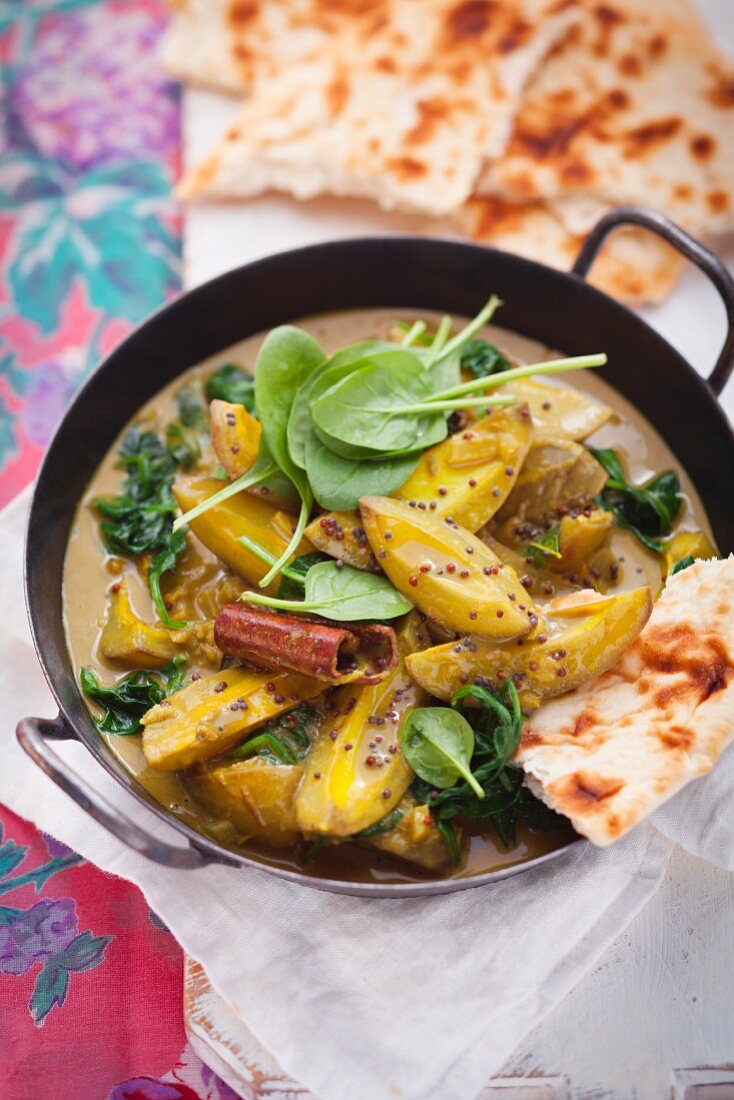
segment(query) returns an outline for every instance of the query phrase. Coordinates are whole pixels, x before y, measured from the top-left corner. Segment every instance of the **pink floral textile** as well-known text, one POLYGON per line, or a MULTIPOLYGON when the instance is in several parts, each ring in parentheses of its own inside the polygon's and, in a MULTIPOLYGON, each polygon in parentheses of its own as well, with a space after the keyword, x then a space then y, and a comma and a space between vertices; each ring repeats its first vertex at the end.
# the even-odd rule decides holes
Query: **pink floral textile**
MULTIPOLYGON (((179 95, 157 66, 155 50, 165 19, 164 0, 0 0, 0 504, 10 499, 29 482, 66 404, 97 362, 139 320, 179 288, 180 216, 170 196, 179 153, 179 95)), ((188 1049, 182 1024, 182 951, 134 887, 102 873, 76 854, 0 806, 0 1099, 18 1100, 234 1100, 235 1094, 188 1049)))

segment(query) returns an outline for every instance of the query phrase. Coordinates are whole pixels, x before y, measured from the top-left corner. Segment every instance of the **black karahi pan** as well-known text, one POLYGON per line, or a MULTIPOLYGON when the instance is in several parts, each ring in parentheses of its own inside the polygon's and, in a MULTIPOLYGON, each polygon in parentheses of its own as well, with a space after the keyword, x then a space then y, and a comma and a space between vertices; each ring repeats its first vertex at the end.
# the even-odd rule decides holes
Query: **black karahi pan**
POLYGON ((608 214, 596 225, 569 275, 498 250, 444 240, 403 237, 357 239, 311 246, 269 257, 233 270, 179 297, 147 320, 101 363, 66 412, 40 469, 31 506, 25 553, 26 599, 35 648, 60 712, 55 720, 25 718, 16 733, 25 751, 67 794, 125 844, 162 865, 184 869, 215 863, 256 867, 307 886, 373 898, 440 894, 495 881, 554 859, 559 852, 474 877, 378 884, 329 880, 270 865, 204 837, 159 804, 120 764, 97 732, 86 707, 66 647, 62 622, 62 569, 67 540, 77 504, 101 459, 138 408, 186 369, 250 335, 307 315, 334 310, 376 307, 410 307, 473 316, 493 291, 504 300, 502 326, 573 355, 601 347, 610 358, 601 375, 649 419, 689 474, 706 509, 721 553, 734 551, 734 433, 717 399, 734 366, 734 282, 717 257, 661 215, 629 206, 608 214), (632 312, 587 284, 584 279, 609 231, 630 224, 646 227, 679 250, 710 278, 724 301, 728 324, 725 344, 709 379, 702 379, 677 351, 632 312), (47 742, 78 738, 119 784, 182 835, 180 848, 158 839, 113 807, 67 767, 47 742))

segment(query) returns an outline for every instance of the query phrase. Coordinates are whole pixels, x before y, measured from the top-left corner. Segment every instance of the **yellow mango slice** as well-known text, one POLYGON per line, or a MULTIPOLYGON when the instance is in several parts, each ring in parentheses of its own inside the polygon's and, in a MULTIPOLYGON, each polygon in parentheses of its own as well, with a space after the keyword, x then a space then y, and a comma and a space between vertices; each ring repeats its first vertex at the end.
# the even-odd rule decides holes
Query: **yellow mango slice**
POLYGON ((450 516, 461 526, 474 533, 500 509, 516 482, 531 443, 532 431, 530 419, 526 407, 514 407, 509 409, 498 409, 424 452, 414 472, 400 489, 393 494, 395 498, 424 505, 438 517, 450 516))
POLYGON ((379 563, 396 588, 432 619, 454 631, 503 640, 527 634, 533 626, 534 609, 530 598, 511 567, 504 565, 488 547, 472 533, 391 498, 367 497, 359 502, 363 525, 379 563))
POLYGON ((400 751, 400 730, 405 717, 414 707, 425 705, 425 695, 406 674, 405 659, 408 654, 430 644, 430 639, 418 616, 414 612, 402 623, 398 633, 400 659, 397 667, 384 681, 374 685, 345 685, 331 696, 334 709, 331 718, 327 717, 307 759, 305 776, 296 800, 298 822, 302 833, 349 837, 376 823, 397 806, 414 778, 400 751))
POLYGON ((164 771, 179 770, 220 754, 243 740, 247 734, 279 714, 290 709, 298 703, 315 697, 323 691, 323 683, 298 674, 254 672, 242 667, 234 667, 192 681, 167 699, 148 710, 141 720, 143 726, 142 745, 147 763, 153 768, 164 771))
POLYGON ((562 572, 571 572, 581 567, 604 542, 613 525, 613 514, 603 509, 592 509, 589 515, 567 516, 560 520, 558 546, 560 555, 558 559, 551 558, 546 564, 551 571, 562 572))
POLYGON ((565 510, 582 509, 599 494, 607 479, 607 474, 586 448, 575 442, 563 439, 541 439, 532 445, 513 491, 496 517, 498 538, 503 542, 511 545, 519 541, 528 541, 526 527, 537 526, 541 528, 558 519, 565 510))
POLYGON ((716 549, 708 537, 702 531, 679 531, 666 545, 663 563, 663 578, 667 577, 675 564, 682 559, 689 555, 695 559, 710 559, 718 556, 716 549))
POLYGON ((305 536, 316 548, 356 568, 373 571, 377 571, 377 563, 367 540, 359 515, 355 511, 347 512, 329 512, 316 518, 306 527, 305 536))
POLYGON ((403 810, 403 815, 392 829, 360 840, 360 844, 382 851, 429 871, 445 871, 451 866, 451 857, 445 842, 431 816, 427 806, 420 804, 408 793, 399 804, 398 809, 403 810))
POLYGON ((212 813, 230 822, 245 839, 257 839, 277 848, 293 846, 298 836, 298 828, 295 811, 295 795, 304 773, 300 765, 274 765, 260 758, 255 758, 221 765, 195 774, 187 778, 186 784, 196 799, 212 813))
POLYGON ((520 403, 526 403, 531 413, 533 427, 538 435, 581 441, 602 426, 612 416, 612 409, 578 389, 568 386, 553 386, 531 379, 518 379, 499 387, 496 392, 513 394, 520 403))
MULTIPOLYGON (((280 556, 290 540, 295 521, 291 515, 281 511, 271 504, 247 493, 240 493, 213 507, 188 525, 201 542, 237 574, 250 584, 255 585, 268 571, 270 567, 244 547, 239 541, 240 536, 246 535, 276 557, 280 556)), ((226 482, 215 478, 177 479, 173 486, 173 493, 182 511, 186 512, 225 487, 226 482)), ((313 551, 312 544, 303 538, 293 556, 313 551)), ((263 591, 273 595, 279 586, 277 580, 263 591)))
POLYGON ((597 676, 613 665, 639 634, 652 611, 652 598, 648 586, 606 597, 587 591, 559 598, 543 609, 543 619, 531 637, 501 646, 475 637, 410 655, 406 660, 409 673, 431 695, 448 701, 464 683, 478 682, 498 686, 509 677, 516 677, 521 701, 525 709, 537 706, 545 698, 564 693, 597 676))
POLYGON ((170 632, 163 628, 150 625, 136 615, 131 605, 125 581, 119 581, 111 590, 106 619, 99 641, 99 649, 104 657, 114 660, 121 660, 133 668, 153 668, 165 665, 180 651, 180 647, 172 640, 170 632))
POLYGON ((216 399, 210 403, 210 425, 213 448, 218 459, 232 480, 236 480, 250 469, 257 457, 261 433, 261 425, 246 409, 243 405, 216 399))

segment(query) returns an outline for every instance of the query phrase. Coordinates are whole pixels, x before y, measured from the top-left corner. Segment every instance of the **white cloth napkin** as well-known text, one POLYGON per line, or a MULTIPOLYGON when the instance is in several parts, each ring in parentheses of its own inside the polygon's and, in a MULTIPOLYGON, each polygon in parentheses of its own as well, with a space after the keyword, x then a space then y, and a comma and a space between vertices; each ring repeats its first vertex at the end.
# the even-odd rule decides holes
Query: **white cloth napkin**
MULTIPOLYGON (((0 800, 107 871, 136 883, 188 953, 203 963, 213 983, 284 1069, 325 1100, 471 1100, 527 1033, 566 994, 635 916, 660 883, 674 842, 730 869, 734 862, 734 753, 728 752, 711 775, 690 785, 647 823, 607 850, 578 847, 553 863, 492 886, 434 899, 372 901, 324 894, 279 881, 259 871, 214 867, 188 872, 164 870, 123 847, 82 812, 35 767, 15 743, 14 726, 22 715, 52 716, 55 709, 31 645, 22 598, 21 545, 28 500, 27 492, 0 514, 0 598, 4 629, 0 634, 3 721, 0 731, 0 800)), ((117 806, 155 834, 176 842, 176 835, 121 790, 79 743, 55 745, 65 761, 117 806)))

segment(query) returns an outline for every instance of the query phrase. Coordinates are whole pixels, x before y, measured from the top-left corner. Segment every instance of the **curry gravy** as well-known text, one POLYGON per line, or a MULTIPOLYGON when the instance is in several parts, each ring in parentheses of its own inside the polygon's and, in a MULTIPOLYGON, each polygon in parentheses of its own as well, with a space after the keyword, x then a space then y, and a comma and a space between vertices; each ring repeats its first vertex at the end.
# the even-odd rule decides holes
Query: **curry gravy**
MULTIPOLYGON (((63 586, 64 620, 67 642, 74 668, 89 667, 106 683, 111 683, 130 670, 102 657, 98 646, 110 585, 124 577, 133 608, 140 617, 151 622, 156 618, 147 585, 135 562, 108 554, 99 534, 99 519, 91 505, 93 498, 118 494, 124 475, 116 466, 116 455, 122 433, 93 476, 77 510, 66 554, 63 586)), ((303 865, 295 854, 265 849, 251 842, 244 843, 228 823, 214 818, 193 799, 177 775, 152 771, 145 762, 139 736, 105 738, 110 749, 151 795, 190 825, 227 846, 241 849, 267 863, 316 875, 366 882, 393 882, 425 879, 425 874, 376 851, 361 850, 355 844, 323 849, 313 861, 303 865)), ((638 483, 669 467, 675 469, 680 478, 684 500, 675 529, 700 529, 712 538, 706 514, 691 482, 657 432, 634 407, 590 370, 542 378, 550 385, 570 384, 612 407, 616 414, 587 441, 598 447, 614 447, 627 461, 630 480, 638 483)), ((414 310, 380 309, 325 314, 298 322, 330 353, 347 344, 371 337, 387 337, 396 320, 439 322, 440 314, 414 310)), ((537 836, 521 826, 515 846, 505 851, 491 826, 471 837, 467 859, 454 876, 470 876, 522 862, 566 843, 573 835, 570 830, 537 836)), ((265 332, 226 349, 183 374, 146 404, 134 418, 134 424, 160 431, 177 416, 175 393, 184 383, 205 378, 223 363, 232 362, 252 370, 265 332)), ((660 587, 660 569, 657 556, 645 550, 631 534, 615 528, 611 546, 618 558, 624 560, 615 592, 649 583, 655 593, 660 587)), ((493 325, 482 334, 520 363, 548 359, 549 351, 539 344, 493 325)), ((207 584, 226 574, 217 559, 190 533, 207 584)))

